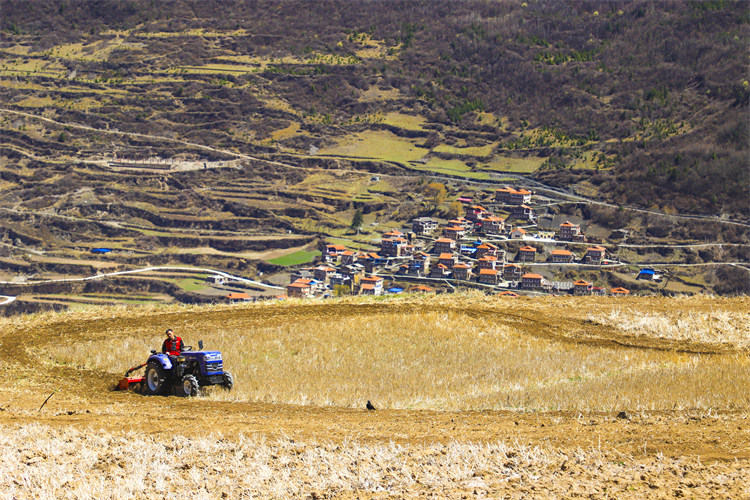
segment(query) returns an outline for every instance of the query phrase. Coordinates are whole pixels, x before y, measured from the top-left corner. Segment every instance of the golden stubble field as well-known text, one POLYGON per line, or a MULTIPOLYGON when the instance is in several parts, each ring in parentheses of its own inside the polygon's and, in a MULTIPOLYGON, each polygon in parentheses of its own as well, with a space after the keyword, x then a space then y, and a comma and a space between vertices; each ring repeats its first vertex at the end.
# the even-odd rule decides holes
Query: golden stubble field
POLYGON ((750 495, 745 479, 750 473, 750 301, 746 298, 577 298, 507 299, 472 293, 446 296, 316 301, 213 307, 124 307, 0 319, 3 385, 0 391, 1 498, 133 498, 174 497, 200 498, 329 497, 353 498, 490 496, 495 497, 741 497, 750 495), (172 327, 190 345, 202 338, 207 348, 220 349, 237 382, 231 394, 216 388, 201 398, 151 397, 111 391, 126 368, 144 361, 150 349, 159 347, 166 327, 172 327), (368 399, 379 409, 370 413, 363 408, 368 399))

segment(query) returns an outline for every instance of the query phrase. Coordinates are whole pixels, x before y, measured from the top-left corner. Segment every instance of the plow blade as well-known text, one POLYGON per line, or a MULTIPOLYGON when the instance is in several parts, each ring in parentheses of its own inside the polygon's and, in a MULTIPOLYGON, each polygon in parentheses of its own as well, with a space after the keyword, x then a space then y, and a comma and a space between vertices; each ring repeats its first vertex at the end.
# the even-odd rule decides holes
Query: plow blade
POLYGON ((140 387, 143 382, 144 377, 131 377, 129 376, 132 372, 144 367, 147 363, 143 363, 143 364, 133 367, 126 371, 125 376, 119 381, 117 386, 117 390, 128 390, 136 387, 140 387))

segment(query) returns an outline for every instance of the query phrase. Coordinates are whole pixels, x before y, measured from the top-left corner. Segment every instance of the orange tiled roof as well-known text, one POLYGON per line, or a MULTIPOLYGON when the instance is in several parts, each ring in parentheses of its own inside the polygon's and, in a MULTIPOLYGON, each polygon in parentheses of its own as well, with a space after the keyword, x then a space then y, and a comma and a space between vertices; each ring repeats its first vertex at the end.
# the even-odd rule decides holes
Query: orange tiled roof
POLYGON ((527 273, 522 276, 522 279, 543 279, 543 276, 539 274, 531 273, 527 273))
POLYGON ((592 284, 584 280, 576 280, 574 283, 575 286, 588 286, 592 284))
POLYGON ((577 227, 577 225, 573 224, 569 221, 565 221, 564 223, 560 224, 560 227, 577 227))
POLYGON ((526 252, 535 252, 537 251, 536 248, 529 246, 524 246, 519 249, 519 251, 526 252))
POLYGON ((572 255, 572 252, 568 250, 560 249, 556 250, 553 250, 549 253, 552 255, 568 256, 572 255))
POLYGON ((629 290, 622 287, 618 287, 611 289, 611 293, 614 294, 620 294, 625 295, 630 293, 630 291, 629 290))
POLYGON ((233 299, 249 299, 250 295, 246 293, 236 292, 232 292, 234 293, 229 293, 226 298, 233 299))
POLYGON ((309 288, 310 286, 310 284, 308 283, 304 283, 297 281, 294 282, 286 286, 288 287, 297 288, 309 288))
POLYGON ((516 293, 511 291, 504 291, 497 294, 500 296, 512 297, 516 297, 520 296, 516 293))
POLYGON ((480 275, 495 275, 499 272, 497 270, 489 269, 481 269, 479 272, 480 275))
POLYGON ((439 257, 439 260, 446 260, 453 259, 453 254, 449 253, 441 253, 439 257))

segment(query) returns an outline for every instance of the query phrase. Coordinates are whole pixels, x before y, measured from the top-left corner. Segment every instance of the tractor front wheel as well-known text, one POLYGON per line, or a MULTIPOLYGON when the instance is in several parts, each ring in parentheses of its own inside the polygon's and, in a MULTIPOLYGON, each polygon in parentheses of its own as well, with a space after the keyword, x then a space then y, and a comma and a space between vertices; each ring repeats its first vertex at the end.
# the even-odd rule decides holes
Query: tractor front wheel
POLYGON ((143 386, 144 393, 148 395, 156 395, 165 393, 166 379, 167 377, 165 372, 161 366, 157 363, 150 362, 147 366, 144 377, 143 386))
POLYGON ((199 393, 199 384, 197 378, 193 375, 184 375, 182 379, 181 383, 177 389, 178 395, 182 397, 196 397, 199 393))
POLYGON ((223 375, 223 382, 221 385, 227 390, 231 390, 234 384, 234 382, 233 377, 231 373, 225 371, 223 375))

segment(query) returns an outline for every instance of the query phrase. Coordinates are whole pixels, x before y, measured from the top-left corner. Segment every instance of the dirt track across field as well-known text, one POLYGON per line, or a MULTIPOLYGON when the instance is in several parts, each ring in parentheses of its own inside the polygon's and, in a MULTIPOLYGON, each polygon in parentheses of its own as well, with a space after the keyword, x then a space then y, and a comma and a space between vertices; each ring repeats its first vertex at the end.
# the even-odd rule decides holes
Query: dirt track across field
MULTIPOLYGON (((3 332, 0 337, 1 360, 0 373, 6 382, 0 390, 0 427, 14 428, 33 423, 51 428, 151 436, 163 440, 177 434, 191 438, 203 438, 219 434, 229 439, 241 435, 277 440, 324 443, 419 446, 456 443, 506 443, 574 453, 578 450, 602 450, 609 457, 621 456, 647 462, 661 456, 671 459, 699 461, 706 477, 711 477, 714 466, 740 476, 750 472, 750 415, 746 409, 714 411, 667 411, 611 413, 472 411, 457 412, 315 407, 245 402, 226 402, 198 398, 148 397, 130 392, 112 391, 119 375, 64 366, 34 363, 36 352, 54 348, 56 344, 90 340, 124 319, 115 317, 92 321, 64 321, 31 329, 20 327, 3 332)), ((675 345, 671 342, 624 337, 584 322, 561 325, 575 320, 567 319, 545 326, 519 312, 518 318, 526 320, 528 334, 554 336, 563 342, 580 342, 605 346, 616 345, 642 349, 669 349, 722 355, 724 349, 698 344, 675 345)), ((265 315, 277 315, 282 321, 285 314, 324 316, 328 314, 361 314, 401 308, 408 312, 412 305, 325 305, 269 309, 265 315)), ((676 488, 683 478, 668 475, 648 478, 657 487, 676 488)), ((224 315, 237 314, 228 309, 211 312, 168 313, 210 315, 215 322, 224 315)), ((744 495, 743 485, 731 482, 723 485, 725 494, 744 495)), ((125 318, 129 326, 155 320, 148 317, 125 318)), ((479 309, 464 311, 468 314, 482 314, 479 309)))

